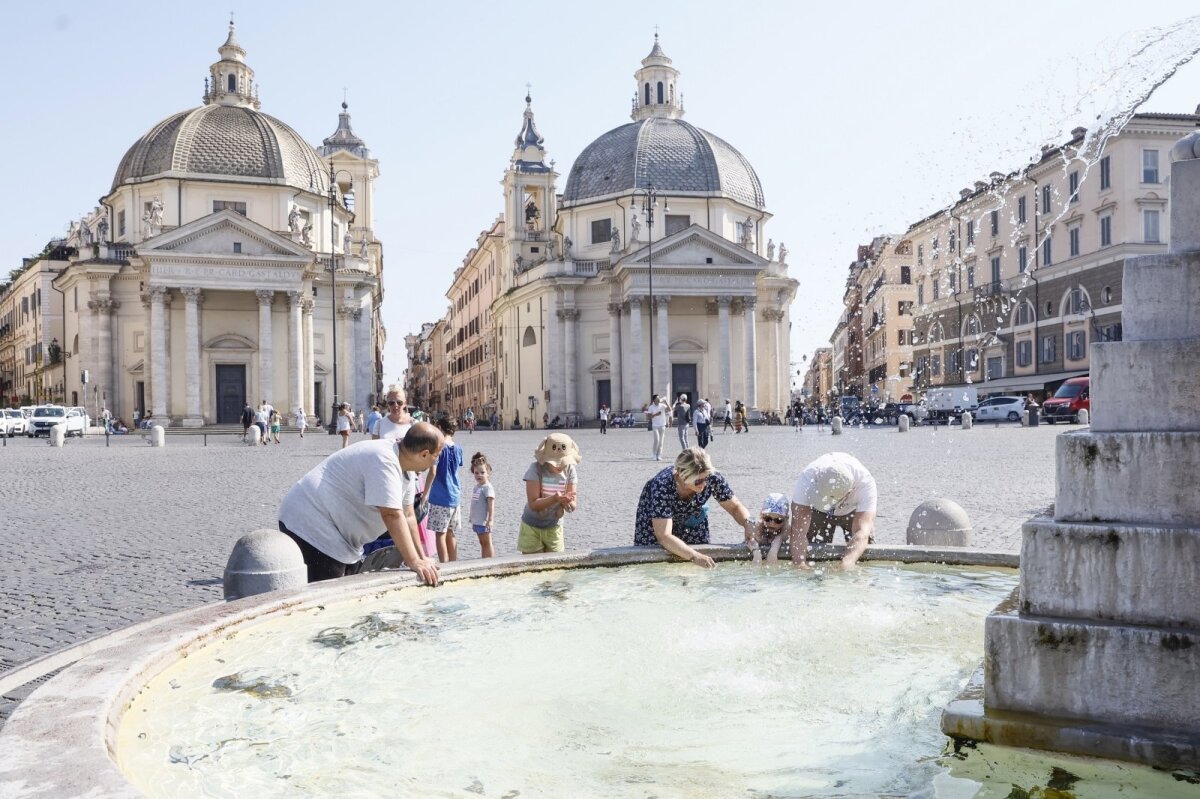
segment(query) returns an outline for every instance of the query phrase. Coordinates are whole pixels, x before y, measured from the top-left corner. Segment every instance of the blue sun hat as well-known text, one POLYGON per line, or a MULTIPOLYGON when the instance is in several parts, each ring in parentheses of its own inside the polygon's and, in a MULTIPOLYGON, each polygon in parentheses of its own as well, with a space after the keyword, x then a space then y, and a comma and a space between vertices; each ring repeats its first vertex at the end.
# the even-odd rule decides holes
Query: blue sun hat
POLYGON ((775 492, 767 495, 764 499, 761 510, 762 514, 773 514, 782 516, 786 518, 790 517, 790 501, 788 497, 781 493, 775 492))

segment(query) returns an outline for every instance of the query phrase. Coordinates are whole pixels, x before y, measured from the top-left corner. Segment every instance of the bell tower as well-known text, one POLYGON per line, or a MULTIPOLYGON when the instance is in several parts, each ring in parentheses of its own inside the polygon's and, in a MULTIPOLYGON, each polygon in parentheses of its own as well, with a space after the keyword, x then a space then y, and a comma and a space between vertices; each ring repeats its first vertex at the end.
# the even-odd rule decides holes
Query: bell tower
POLYGON ((515 140, 515 148, 502 182, 505 193, 505 234, 513 260, 512 266, 518 271, 562 254, 561 242, 554 239, 553 228, 557 212, 556 174, 553 161, 547 164, 544 139, 536 128, 531 98, 528 93, 525 98, 526 105, 520 130, 515 140))
POLYGON ((684 113, 682 98, 678 86, 679 71, 672 66, 672 60, 666 56, 659 43, 658 33, 655 33, 653 49, 641 62, 642 67, 634 73, 637 85, 631 116, 634 121, 655 117, 675 119, 681 118, 684 113))

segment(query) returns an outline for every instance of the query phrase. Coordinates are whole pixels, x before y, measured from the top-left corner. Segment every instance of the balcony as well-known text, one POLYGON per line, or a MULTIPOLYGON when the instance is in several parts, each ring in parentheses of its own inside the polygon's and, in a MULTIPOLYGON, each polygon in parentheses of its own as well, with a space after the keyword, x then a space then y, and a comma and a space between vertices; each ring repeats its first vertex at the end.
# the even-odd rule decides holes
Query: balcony
POLYGON ((996 296, 1000 296, 1006 294, 1007 290, 1002 282, 997 281, 984 284, 975 287, 974 292, 974 297, 976 301, 996 296))
POLYGON ((530 242, 540 242, 545 240, 545 236, 544 232, 540 231, 526 230, 524 233, 524 240, 530 242))

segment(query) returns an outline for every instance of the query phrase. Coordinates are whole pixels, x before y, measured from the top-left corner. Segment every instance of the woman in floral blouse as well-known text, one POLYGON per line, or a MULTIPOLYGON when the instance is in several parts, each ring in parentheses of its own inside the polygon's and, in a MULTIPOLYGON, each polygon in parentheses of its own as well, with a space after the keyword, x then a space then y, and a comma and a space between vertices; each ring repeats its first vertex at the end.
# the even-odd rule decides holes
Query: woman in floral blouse
POLYGON ((694 549, 692 545, 711 543, 707 503, 713 497, 743 529, 747 541, 755 525, 744 505, 737 499, 725 478, 715 470, 706 450, 698 447, 681 450, 672 466, 662 470, 645 484, 638 502, 635 525, 635 546, 660 546, 677 556, 705 568, 712 568, 715 564, 712 558, 694 549))

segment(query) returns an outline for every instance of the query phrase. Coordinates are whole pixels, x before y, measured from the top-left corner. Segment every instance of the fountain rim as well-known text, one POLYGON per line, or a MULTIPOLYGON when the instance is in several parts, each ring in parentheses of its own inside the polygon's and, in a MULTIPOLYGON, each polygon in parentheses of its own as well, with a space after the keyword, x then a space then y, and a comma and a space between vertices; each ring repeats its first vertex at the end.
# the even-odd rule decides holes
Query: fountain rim
MULTIPOLYGON (((15 797, 105 796, 118 798, 143 796, 126 778, 115 760, 116 740, 122 718, 133 700, 158 673, 187 655, 244 625, 282 614, 289 615, 329 603, 345 601, 421 586, 415 574, 406 569, 371 573, 258 595, 230 602, 216 602, 135 624, 89 642, 88 652, 21 702, 0 733, 0 794, 15 797)), ((516 556, 442 564, 443 582, 564 569, 595 568, 679 561, 659 547, 623 547, 530 556, 516 556)), ((919 546, 871 546, 861 561, 912 563, 999 568, 1018 568, 1018 553, 970 548, 919 546)), ((749 551, 742 545, 710 545, 695 547, 719 561, 747 560, 749 551)), ((845 547, 825 546, 812 553, 815 561, 839 558, 845 547)))

